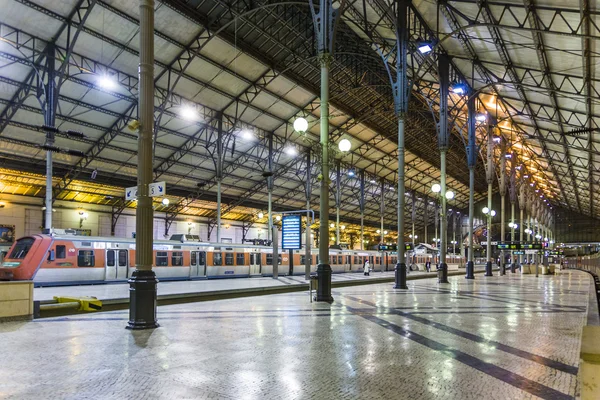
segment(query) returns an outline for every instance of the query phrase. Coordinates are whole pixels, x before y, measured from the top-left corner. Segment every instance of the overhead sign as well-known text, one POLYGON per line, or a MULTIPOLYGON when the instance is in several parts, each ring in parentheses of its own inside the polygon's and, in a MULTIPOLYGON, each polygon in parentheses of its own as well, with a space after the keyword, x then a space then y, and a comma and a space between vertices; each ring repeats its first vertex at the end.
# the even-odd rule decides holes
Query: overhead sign
MULTIPOLYGON (((166 181, 152 183, 148 185, 149 191, 149 197, 157 197, 166 195, 166 181)), ((137 186, 133 186, 135 187, 130 187, 125 189, 125 200, 135 200, 138 196, 138 190, 137 186)))
POLYGON ((522 243, 521 245, 521 249, 526 249, 541 250, 542 248, 542 244, 540 243, 522 243))
POLYGON ((282 249, 291 249, 293 250, 297 249, 301 249, 301 240, 302 236, 301 231, 301 215, 284 215, 282 219, 282 249))
POLYGON ((162 196, 166 195, 166 182, 164 181, 160 181, 162 182, 157 182, 149 184, 149 196, 151 197, 162 196))
POLYGON ((505 250, 519 250, 522 248, 521 247, 520 243, 508 242, 499 242, 497 245, 498 249, 505 250))
POLYGON ((137 186, 133 186, 135 187, 130 187, 125 189, 125 199, 128 200, 133 200, 137 198, 137 186))

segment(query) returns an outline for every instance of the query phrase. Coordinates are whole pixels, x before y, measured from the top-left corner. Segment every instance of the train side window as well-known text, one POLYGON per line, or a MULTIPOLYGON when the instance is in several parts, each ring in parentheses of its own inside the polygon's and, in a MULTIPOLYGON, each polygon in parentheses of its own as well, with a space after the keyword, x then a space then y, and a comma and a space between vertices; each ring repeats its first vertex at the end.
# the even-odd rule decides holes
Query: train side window
POLYGON ((199 255, 198 264, 200 266, 204 266, 206 263, 206 252, 202 251, 197 254, 199 255))
POLYGON ((266 256, 266 265, 272 265, 273 261, 273 255, 271 253, 267 253, 266 256))
POLYGON ((159 267, 164 267, 168 266, 168 253, 166 252, 157 252, 156 255, 156 266, 159 267))
POLYGON ((359 264, 359 261, 358 256, 354 256, 354 264, 359 264))
POLYGON ((172 252, 171 262, 172 266, 183 266, 183 252, 172 252))
POLYGON ((196 266, 197 264, 197 252, 193 251, 191 253, 191 264, 192 266, 196 266))
POLYGON ((338 264, 343 264, 343 256, 338 256, 338 264))
POLYGON ((306 256, 305 255, 301 255, 300 259, 300 263, 301 265, 305 265, 306 260, 306 256))
POLYGON ((78 255, 78 267, 94 267, 95 263, 95 258, 94 251, 92 250, 79 250, 78 255))
POLYGON ((66 246, 64 245, 57 245, 56 248, 56 258, 61 259, 67 258, 66 257, 66 246))
POLYGON ((245 259, 246 261, 245 253, 237 253, 236 256, 236 265, 245 265, 246 263, 245 259))
POLYGON ((222 264, 222 253, 213 253, 213 265, 216 266, 221 266, 222 264))
POLYGON ((115 265, 115 251, 113 250, 108 250, 107 253, 107 266, 110 267, 114 267, 115 265))
POLYGON ((225 265, 229 266, 234 265, 234 254, 232 253, 225 253, 225 265))
POLYGON ((240 266, 245 264, 245 254, 243 253, 237 253, 236 256, 236 265, 240 266))
POLYGON ((118 262, 119 266, 126 266, 128 265, 128 261, 127 258, 128 254, 127 250, 119 250, 118 255, 118 262))

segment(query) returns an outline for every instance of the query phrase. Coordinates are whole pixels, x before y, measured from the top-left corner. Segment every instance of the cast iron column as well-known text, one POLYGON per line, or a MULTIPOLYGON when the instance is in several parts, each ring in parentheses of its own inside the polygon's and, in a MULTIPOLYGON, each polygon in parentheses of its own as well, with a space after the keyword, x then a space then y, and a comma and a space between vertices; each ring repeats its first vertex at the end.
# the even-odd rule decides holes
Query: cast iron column
POLYGON ((448 123, 448 99, 450 82, 449 81, 449 60, 448 56, 440 53, 438 62, 440 86, 440 114, 438 132, 438 145, 440 152, 440 161, 441 169, 440 182, 441 190, 440 194, 441 198, 440 229, 440 269, 438 272, 438 283, 448 283, 448 267, 446 261, 447 242, 446 193, 446 156, 449 145, 449 137, 450 135, 448 123))
MULTIPOLYGON (((522 244, 524 240, 524 232, 525 226, 524 215, 524 211, 526 206, 525 189, 525 182, 521 176, 521 181, 519 189, 519 198, 518 196, 520 215, 519 238, 519 242, 522 244)), ((519 255, 519 267, 522 273, 523 269, 522 267, 525 260, 524 254, 519 255)), ((521 175, 524 173, 521 171, 521 175)))
POLYGON ((364 169, 360 171, 360 200, 359 198, 360 206, 360 249, 364 251, 364 220, 365 198, 365 176, 364 169))
POLYGON ((138 191, 138 202, 136 214, 136 268, 128 282, 130 286, 130 305, 128 329, 151 329, 159 326, 156 319, 157 297, 157 279, 152 269, 153 261, 153 214, 152 199, 149 195, 149 186, 153 178, 153 164, 152 160, 153 144, 154 109, 154 84, 153 80, 154 52, 154 0, 140 0, 139 5, 140 12, 139 99, 139 112, 140 124, 138 140, 138 173, 137 177, 138 191))
POLYGON ((313 22, 318 43, 318 51, 321 70, 320 121, 320 140, 322 156, 321 161, 321 174, 322 178, 320 190, 320 222, 319 263, 317 268, 318 284, 316 301, 333 302, 331 294, 331 281, 332 271, 329 262, 329 232, 328 228, 329 214, 329 186, 330 182, 329 173, 329 68, 332 60, 334 29, 335 21, 338 11, 332 7, 332 0, 320 0, 320 6, 317 14, 312 2, 310 3, 313 22))
POLYGON ((341 195, 341 161, 337 159, 336 168, 336 236, 335 245, 339 245, 341 241, 340 238, 340 217, 341 195))
POLYGON ((310 211, 311 203, 310 204, 311 197, 311 184, 312 186, 311 178, 311 153, 310 148, 307 152, 306 161, 307 165, 305 193, 306 197, 306 222, 305 255, 305 280, 309 280, 310 276, 312 261, 311 246, 312 248, 311 227, 310 211))
POLYGON ((486 256, 487 260, 485 270, 485 276, 493 276, 492 269, 491 238, 492 240, 491 224, 492 218, 491 214, 492 208, 492 188, 494 175, 493 156, 493 140, 492 129, 488 122, 487 131, 487 136, 488 141, 487 148, 487 168, 488 198, 487 207, 489 211, 486 215, 487 219, 487 237, 486 256))
MULTIPOLYGON (((55 74, 55 48, 53 44, 48 45, 46 60, 47 72, 46 97, 44 115, 44 125, 51 127, 55 127, 55 123, 57 100, 55 74)), ((46 151, 46 182, 45 205, 45 222, 44 227, 51 230, 53 222, 53 215, 52 211, 53 205, 53 153, 50 151, 46 151)), ((53 147, 55 139, 55 132, 48 130, 46 133, 46 144, 53 147)))
MULTIPOLYGON (((501 237, 500 242, 505 242, 505 206, 506 184, 506 175, 505 171, 506 167, 506 145, 503 139, 501 144, 500 165, 500 184, 501 210, 500 215, 501 237)), ((504 250, 501 250, 500 255, 500 275, 505 275, 505 255, 504 250)))
POLYGON ((476 141, 476 112, 475 105, 476 97, 470 92, 468 100, 468 140, 467 153, 469 173, 469 206, 468 229, 468 260, 466 268, 466 279, 475 279, 474 272, 473 237, 474 211, 474 201, 475 169, 478 151, 478 147, 476 141))
POLYGON ((410 4, 410 0, 396 0, 397 13, 396 18, 396 48, 397 52, 396 63, 396 80, 393 85, 395 111, 398 121, 398 179, 397 202, 397 253, 398 259, 394 270, 395 274, 395 278, 394 289, 408 289, 406 282, 407 280, 407 271, 405 255, 404 224, 405 186, 405 150, 404 146, 405 138, 405 119, 408 108, 408 104, 410 89, 408 85, 407 66, 408 44, 408 9, 410 4))

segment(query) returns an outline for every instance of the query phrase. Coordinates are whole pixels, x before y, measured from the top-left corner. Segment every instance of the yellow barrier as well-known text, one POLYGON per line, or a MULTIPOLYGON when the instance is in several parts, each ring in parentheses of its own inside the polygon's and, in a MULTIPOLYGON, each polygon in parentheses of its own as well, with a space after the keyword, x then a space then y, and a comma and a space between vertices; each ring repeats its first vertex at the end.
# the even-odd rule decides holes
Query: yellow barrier
POLYGON ((77 303, 79 311, 98 311, 102 309, 102 301, 97 299, 96 297, 74 297, 58 296, 54 296, 54 300, 55 300, 60 304, 65 302, 65 308, 68 308, 67 304, 74 306, 71 308, 75 308, 75 303, 77 303))

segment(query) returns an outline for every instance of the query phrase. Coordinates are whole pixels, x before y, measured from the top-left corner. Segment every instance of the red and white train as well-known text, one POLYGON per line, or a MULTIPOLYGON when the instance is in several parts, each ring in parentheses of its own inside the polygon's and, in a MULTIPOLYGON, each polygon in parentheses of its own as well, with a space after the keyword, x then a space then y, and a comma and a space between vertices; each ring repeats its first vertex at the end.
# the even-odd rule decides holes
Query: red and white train
MULTIPOLYGON (((88 237, 84 236, 36 234, 18 239, 9 250, 0 267, 0 280, 33 280, 37 286, 68 284, 91 284, 126 280, 135 269, 135 239, 108 237, 88 237)), ((223 244, 192 241, 155 240, 153 244, 154 271, 160 280, 173 279, 180 280, 235 277, 266 276, 272 275, 273 251, 272 247, 236 244, 223 244)), ((397 260, 396 253, 371 251, 330 249, 330 264, 334 273, 362 271, 364 263, 367 259, 374 270, 393 270, 397 260)), ((279 275, 305 274, 305 250, 293 250, 293 271, 290 271, 289 254, 287 250, 279 253, 279 275)), ((432 256, 419 255, 411 258, 413 264, 423 265, 432 256)), ((318 250, 313 248, 311 258, 311 271, 315 271, 318 263, 318 250)), ((461 263, 460 257, 448 256, 448 263, 461 263)))

